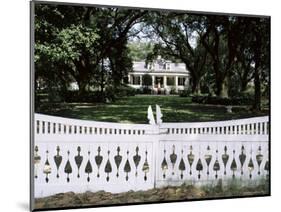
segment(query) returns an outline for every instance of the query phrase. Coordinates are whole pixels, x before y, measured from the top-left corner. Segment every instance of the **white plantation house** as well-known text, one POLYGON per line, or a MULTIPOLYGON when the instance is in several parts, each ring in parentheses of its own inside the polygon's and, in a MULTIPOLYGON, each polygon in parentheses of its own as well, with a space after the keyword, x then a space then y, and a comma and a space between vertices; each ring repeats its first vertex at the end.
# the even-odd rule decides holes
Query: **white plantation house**
POLYGON ((128 80, 130 86, 137 89, 144 89, 143 76, 147 74, 152 77, 152 82, 149 88, 156 93, 162 93, 169 94, 173 89, 176 93, 187 88, 189 84, 189 74, 184 63, 172 63, 171 61, 163 59, 159 56, 156 60, 148 64, 144 61, 133 62, 133 71, 129 73, 128 80))
MULTIPOLYGON (((144 61, 133 61, 133 67, 132 71, 128 75, 128 85, 136 89, 142 89, 146 86, 143 81, 144 75, 150 75, 152 79, 152 83, 148 88, 152 90, 153 93, 170 94, 172 90, 175 92, 179 92, 188 88, 190 83, 189 82, 190 78, 189 73, 184 63, 174 63, 169 60, 165 60, 158 55, 158 58, 151 63, 148 64, 144 61)), ((72 82, 69 86, 69 90, 78 90, 79 88, 77 82, 72 82)))

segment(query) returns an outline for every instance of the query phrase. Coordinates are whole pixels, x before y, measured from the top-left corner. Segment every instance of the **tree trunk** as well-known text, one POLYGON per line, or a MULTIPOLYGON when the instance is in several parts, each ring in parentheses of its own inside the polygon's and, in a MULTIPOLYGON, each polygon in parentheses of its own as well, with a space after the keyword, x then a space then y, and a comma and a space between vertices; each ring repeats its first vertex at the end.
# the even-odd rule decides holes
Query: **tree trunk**
POLYGON ((189 66, 189 65, 186 61, 185 63, 189 70, 191 75, 191 93, 195 95, 197 95, 201 94, 200 81, 200 77, 201 77, 197 71, 197 75, 195 69, 193 67, 189 66))
POLYGON ((228 83, 226 79, 224 80, 223 80, 222 84, 222 88, 220 93, 219 96, 224 98, 228 98, 229 97, 228 92, 228 83))
POLYGON ((201 93, 200 83, 199 80, 198 80, 194 78, 192 80, 192 84, 191 88, 192 90, 192 94, 196 95, 200 95, 201 93))
POLYGON ((261 86, 259 72, 259 67, 255 67, 254 77, 255 93, 254 98, 254 102, 253 109, 257 111, 260 111, 261 109, 261 86))
MULTIPOLYGON (((260 73, 261 55, 261 36, 259 31, 255 31, 256 43, 255 41, 254 56, 255 63, 254 74, 254 81, 255 89, 254 102, 253 109, 257 111, 260 111, 261 109, 261 92, 260 73)), ((258 21, 257 21, 258 23, 260 22, 258 21)))
POLYGON ((219 79, 216 80, 216 85, 217 89, 216 91, 216 95, 223 98, 227 98, 229 97, 228 92, 228 81, 226 76, 224 79, 219 78, 219 79))
POLYGON ((245 92, 247 89, 248 81, 246 80, 247 81, 242 80, 241 83, 240 88, 240 92, 245 92))
POLYGON ((83 98, 86 92, 86 86, 87 84, 86 83, 82 81, 78 81, 78 85, 79 89, 78 94, 80 99, 84 99, 83 98))
POLYGON ((82 100, 86 92, 87 87, 89 80, 89 75, 90 65, 89 60, 87 57, 81 56, 78 61, 75 61, 75 66, 79 74, 76 76, 75 77, 79 87, 79 98, 82 100))
POLYGON ((100 89, 100 95, 101 101, 105 101, 104 94, 104 60, 102 57, 101 70, 101 74, 100 89))

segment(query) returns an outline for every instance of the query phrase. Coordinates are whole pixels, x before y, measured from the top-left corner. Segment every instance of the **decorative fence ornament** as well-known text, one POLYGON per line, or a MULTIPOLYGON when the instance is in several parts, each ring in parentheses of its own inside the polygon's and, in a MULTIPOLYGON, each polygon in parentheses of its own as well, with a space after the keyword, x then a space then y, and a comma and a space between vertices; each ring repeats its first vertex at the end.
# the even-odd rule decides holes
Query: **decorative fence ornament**
POLYGON ((156 120, 158 125, 162 124, 162 120, 163 114, 162 114, 160 106, 156 104, 156 120))
POLYGON ((149 105, 147 113, 147 117, 149 121, 150 126, 151 125, 155 125, 156 124, 155 121, 152 109, 151 105, 149 105))
POLYGON ((57 176, 55 177, 59 178, 59 174, 58 171, 59 173, 59 168, 61 164, 62 160, 62 157, 59 152, 60 152, 60 148, 58 145, 56 149, 57 153, 54 157, 54 160, 56 165, 57 171, 57 176))
POLYGON ((36 125, 34 155, 34 167, 35 197, 42 197, 68 191, 79 192, 104 190, 110 192, 123 192, 133 190, 147 190, 152 188, 187 183, 202 185, 215 184, 220 180, 230 183, 232 179, 238 180, 243 185, 255 185, 257 181, 267 179, 269 175, 268 140, 268 117, 263 117, 214 122, 188 123, 163 123, 161 109, 156 105, 156 125, 150 105, 148 109, 149 124, 127 124, 103 122, 87 121, 35 114, 35 121, 36 125), (53 129, 48 130, 49 126, 53 129))
POLYGON ((88 176, 87 177, 87 181, 90 182, 90 173, 94 172, 93 171, 92 166, 90 160, 90 151, 88 151, 88 160, 85 168, 85 172, 88 176))

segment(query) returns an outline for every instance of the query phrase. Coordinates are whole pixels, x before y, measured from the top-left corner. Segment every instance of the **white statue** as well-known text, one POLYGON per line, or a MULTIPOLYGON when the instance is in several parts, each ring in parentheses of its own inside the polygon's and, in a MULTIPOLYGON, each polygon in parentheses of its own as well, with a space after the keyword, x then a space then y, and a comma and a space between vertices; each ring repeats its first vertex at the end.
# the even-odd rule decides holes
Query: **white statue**
POLYGON ((151 104, 148 108, 147 115, 148 121, 149 119, 149 124, 154 125, 156 124, 155 121, 152 109, 151 104))
POLYGON ((156 120, 158 125, 162 124, 163 121, 162 120, 163 115, 161 111, 161 109, 159 105, 156 105, 156 120))

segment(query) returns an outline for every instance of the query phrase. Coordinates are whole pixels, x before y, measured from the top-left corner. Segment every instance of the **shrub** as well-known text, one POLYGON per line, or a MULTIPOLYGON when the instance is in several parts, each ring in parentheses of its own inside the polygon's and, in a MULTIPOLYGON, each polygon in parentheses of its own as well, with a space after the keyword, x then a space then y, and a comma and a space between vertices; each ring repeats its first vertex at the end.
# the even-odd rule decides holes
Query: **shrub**
POLYGON ((104 95, 107 100, 112 101, 116 100, 116 98, 118 98, 128 96, 134 96, 136 93, 136 89, 133 88, 128 86, 122 85, 121 86, 115 87, 116 88, 109 86, 111 87, 107 87, 105 91, 105 95, 104 95))
POLYGON ((152 89, 148 88, 149 87, 144 87, 142 91, 143 94, 152 94, 152 89))
POLYGON ((89 102, 87 103, 95 102, 99 102, 103 101, 103 100, 99 91, 94 91, 82 93, 84 94, 80 96, 79 91, 66 91, 65 93, 64 91, 63 98, 65 102, 68 102, 70 103, 75 102, 89 102))
POLYGON ((192 102, 196 103, 205 104, 223 105, 247 105, 252 104, 253 100, 253 98, 251 97, 242 97, 244 96, 238 97, 226 98, 214 96, 193 96, 192 98, 192 102))
POLYGON ((117 99, 115 98, 127 96, 132 96, 136 94, 136 90, 135 89, 128 86, 118 86, 117 88, 113 88, 111 85, 110 87, 108 87, 104 90, 103 94, 99 91, 98 90, 92 91, 88 91, 84 93, 80 96, 79 91, 75 90, 76 91, 67 91, 63 92, 62 96, 64 101, 69 103, 74 102, 84 102, 88 103, 97 102, 113 101, 117 99))
POLYGON ((231 99, 227 98, 218 97, 208 96, 200 96, 198 97, 200 98, 196 99, 197 96, 194 96, 192 101, 199 103, 206 104, 224 105, 230 105, 232 104, 231 99))
POLYGON ((249 105, 253 103, 254 101, 254 93, 248 92, 240 92, 238 93, 232 97, 233 101, 235 101, 236 104, 249 105))
POLYGON ((180 97, 189 97, 191 94, 191 90, 187 89, 180 91, 179 94, 180 97))
POLYGON ((171 87, 170 93, 171 95, 176 94, 177 94, 176 88, 175 87, 171 87))
POLYGON ((138 89, 140 88, 136 89, 135 90, 135 95, 140 94, 144 93, 143 92, 142 89, 138 89))
POLYGON ((133 88, 129 86, 124 85, 120 85, 122 86, 119 86, 115 88, 113 88, 113 90, 115 94, 116 97, 133 96, 136 94, 136 89, 133 88))

